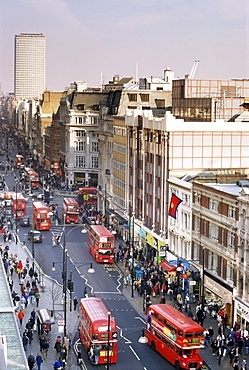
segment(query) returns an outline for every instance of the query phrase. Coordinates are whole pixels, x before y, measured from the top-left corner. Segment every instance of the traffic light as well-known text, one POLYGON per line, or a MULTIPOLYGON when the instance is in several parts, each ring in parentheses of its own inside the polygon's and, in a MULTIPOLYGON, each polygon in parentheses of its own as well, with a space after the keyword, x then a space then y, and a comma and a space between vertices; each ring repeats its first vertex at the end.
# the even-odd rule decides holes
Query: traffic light
POLYGON ((73 281, 69 280, 68 281, 68 288, 70 292, 74 292, 74 285, 73 281))

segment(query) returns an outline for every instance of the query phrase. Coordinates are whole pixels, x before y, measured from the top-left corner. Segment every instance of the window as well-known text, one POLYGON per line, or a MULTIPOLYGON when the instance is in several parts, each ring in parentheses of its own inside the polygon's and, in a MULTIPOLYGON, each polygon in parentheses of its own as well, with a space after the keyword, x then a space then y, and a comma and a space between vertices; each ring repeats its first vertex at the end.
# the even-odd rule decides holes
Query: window
POLYGON ((190 195, 186 194, 183 194, 183 204, 187 205, 188 207, 190 204, 190 195))
POLYGON ((197 193, 194 193, 194 203, 200 205, 201 205, 201 194, 197 193))
POLYGON ((91 124, 97 125, 98 123, 98 118, 96 117, 91 117, 91 124))
POLYGON ((157 89, 155 90, 159 91, 163 91, 163 87, 157 87, 157 89))
POLYGON ((200 245, 198 243, 194 242, 193 258, 193 259, 197 261, 200 260, 200 245))
POLYGON ((228 261, 227 264, 227 269, 226 274, 227 276, 227 280, 233 282, 234 280, 234 270, 233 265, 232 263, 228 261))
POLYGON ((218 226, 212 223, 210 223, 209 236, 210 239, 216 242, 218 242, 218 226))
POLYGON ((236 207, 234 206, 228 206, 228 217, 235 219, 236 217, 236 207))
POLYGON ((85 168, 85 156, 76 156, 75 159, 75 165, 76 167, 85 168))
POLYGON ((233 249, 234 249, 235 243, 235 233, 234 233, 230 231, 228 231, 227 238, 227 244, 228 248, 233 249))
POLYGON ((86 132, 82 130, 79 130, 75 131, 75 136, 78 137, 85 137, 86 136, 86 132))
POLYGON ((76 151, 85 151, 85 141, 78 141, 77 143, 76 141, 76 146, 75 147, 76 151))
POLYGON ((130 101, 137 101, 137 94, 128 94, 129 100, 130 101))
POLYGON ((210 197, 209 208, 210 210, 214 212, 218 212, 218 203, 219 205, 218 201, 211 198, 210 197))
POLYGON ((92 132, 92 137, 98 137, 99 136, 97 132, 93 131, 92 132))
POLYGON ((140 94, 141 100, 143 102, 148 102, 149 100, 149 94, 140 94))
POLYGON ((165 108, 165 99, 156 99, 155 102, 156 100, 156 104, 157 108, 161 109, 165 108))
POLYGON ((182 224, 185 230, 188 229, 189 229, 189 220, 190 218, 188 214, 184 212, 182 212, 182 224))
POLYGON ((98 142, 91 142, 91 151, 94 152, 98 152, 98 142))
POLYGON ((98 168, 98 157, 92 157, 91 160, 91 168, 98 168))
POLYGON ((200 217, 196 216, 194 218, 194 231, 196 232, 200 232, 200 217))
POLYGON ((218 261, 217 256, 218 255, 213 252, 209 251, 208 258, 208 269, 209 269, 213 271, 217 271, 218 261))

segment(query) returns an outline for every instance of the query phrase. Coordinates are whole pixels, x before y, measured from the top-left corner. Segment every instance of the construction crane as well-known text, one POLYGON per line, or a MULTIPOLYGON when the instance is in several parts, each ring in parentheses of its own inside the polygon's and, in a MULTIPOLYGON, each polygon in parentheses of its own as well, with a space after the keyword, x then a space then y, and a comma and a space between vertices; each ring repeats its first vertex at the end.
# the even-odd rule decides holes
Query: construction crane
POLYGON ((188 77, 189 79, 193 79, 198 65, 199 64, 199 60, 196 60, 193 65, 190 73, 188 77))

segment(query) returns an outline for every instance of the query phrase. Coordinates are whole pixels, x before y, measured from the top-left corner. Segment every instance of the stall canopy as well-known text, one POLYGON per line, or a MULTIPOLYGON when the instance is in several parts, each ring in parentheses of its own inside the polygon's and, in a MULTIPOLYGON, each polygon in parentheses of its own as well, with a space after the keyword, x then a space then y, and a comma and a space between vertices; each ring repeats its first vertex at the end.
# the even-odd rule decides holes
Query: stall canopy
POLYGON ((162 261, 159 263, 160 267, 164 269, 164 270, 168 272, 172 272, 176 271, 176 269, 177 267, 173 265, 170 265, 168 261, 167 260, 163 260, 165 261, 162 261))

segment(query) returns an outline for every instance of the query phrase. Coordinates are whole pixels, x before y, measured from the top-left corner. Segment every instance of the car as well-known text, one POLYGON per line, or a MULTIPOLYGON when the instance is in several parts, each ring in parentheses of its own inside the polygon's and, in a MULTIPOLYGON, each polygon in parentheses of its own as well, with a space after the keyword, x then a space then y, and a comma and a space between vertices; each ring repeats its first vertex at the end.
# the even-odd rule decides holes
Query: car
POLYGON ((32 231, 33 230, 29 231, 28 236, 28 240, 30 240, 32 242, 42 242, 43 238, 43 237, 40 231, 36 230, 32 231))
MULTIPOLYGON (((37 194, 36 197, 37 199, 42 200, 44 199, 44 195, 42 192, 41 194, 37 194)), ((50 194, 50 198, 48 199, 52 200, 55 198, 50 194)))
POLYGON ((30 218, 28 216, 24 216, 20 218, 20 225, 23 226, 30 226, 30 218))

